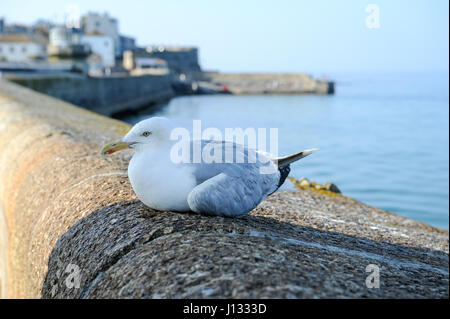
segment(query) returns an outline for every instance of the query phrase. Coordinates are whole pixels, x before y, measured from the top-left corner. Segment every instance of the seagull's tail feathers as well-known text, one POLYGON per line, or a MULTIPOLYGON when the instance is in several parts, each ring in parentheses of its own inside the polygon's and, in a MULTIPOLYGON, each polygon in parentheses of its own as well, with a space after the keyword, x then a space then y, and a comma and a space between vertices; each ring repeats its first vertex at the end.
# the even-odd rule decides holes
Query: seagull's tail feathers
POLYGON ((320 149, 312 149, 308 150, 305 150, 288 156, 277 158, 278 167, 281 169, 282 168, 286 167, 292 163, 301 159, 315 152, 320 149))

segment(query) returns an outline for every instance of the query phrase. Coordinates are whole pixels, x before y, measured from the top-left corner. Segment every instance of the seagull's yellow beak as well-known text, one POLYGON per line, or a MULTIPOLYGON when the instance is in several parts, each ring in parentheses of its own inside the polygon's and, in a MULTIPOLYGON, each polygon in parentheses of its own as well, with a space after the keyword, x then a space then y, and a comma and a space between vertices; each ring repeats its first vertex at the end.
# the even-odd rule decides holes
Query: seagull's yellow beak
POLYGON ((107 144, 103 147, 102 152, 103 155, 108 155, 113 153, 127 148, 134 143, 122 142, 114 142, 107 144))

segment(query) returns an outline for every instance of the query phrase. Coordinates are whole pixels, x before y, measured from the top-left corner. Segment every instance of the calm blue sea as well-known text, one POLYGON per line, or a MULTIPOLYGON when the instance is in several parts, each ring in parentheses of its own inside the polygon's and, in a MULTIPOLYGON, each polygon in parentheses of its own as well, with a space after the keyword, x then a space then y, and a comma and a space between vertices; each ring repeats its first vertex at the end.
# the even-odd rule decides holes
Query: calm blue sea
MULTIPOLYGON (((330 78, 337 81, 336 94, 331 96, 233 96, 225 95, 182 97, 174 99, 167 105, 148 114, 168 117, 185 127, 192 128, 192 119, 202 119, 202 127, 216 127, 222 130, 228 127, 278 128, 279 154, 285 155, 305 149, 318 147, 320 151, 292 165, 291 176, 298 178, 303 176, 320 183, 327 181, 335 182, 344 194, 368 204, 443 228, 448 229, 449 223, 449 92, 448 73, 430 73, 356 74, 331 74, 330 78)), ((133 124, 151 115, 130 116, 124 120, 133 124)), ((285 188, 292 188, 292 184, 287 182, 285 188)))

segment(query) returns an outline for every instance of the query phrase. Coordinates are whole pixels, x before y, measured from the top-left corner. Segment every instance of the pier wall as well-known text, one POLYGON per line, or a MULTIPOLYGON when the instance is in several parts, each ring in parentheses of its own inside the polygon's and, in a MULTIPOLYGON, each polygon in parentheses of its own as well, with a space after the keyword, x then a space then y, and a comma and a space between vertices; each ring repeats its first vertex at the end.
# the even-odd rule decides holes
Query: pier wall
POLYGON ((35 75, 27 74, 29 75, 8 75, 7 79, 21 85, 32 89, 38 92, 46 94, 83 107, 101 114, 109 116, 126 111, 135 110, 154 104, 162 103, 167 101, 175 95, 171 84, 171 80, 168 74, 156 75, 128 76, 89 77, 82 75, 71 74, 51 75, 37 74, 35 75))
POLYGON ((135 196, 127 178, 127 167, 131 153, 126 151, 108 156, 100 155, 104 143, 120 139, 131 127, 120 121, 114 120, 1 79, 0 80, 0 295, 4 298, 409 298, 448 298, 448 232, 416 221, 385 212, 337 194, 328 195, 308 190, 274 193, 245 218, 237 219, 203 216, 192 213, 160 212, 145 207, 135 196), (381 272, 380 289, 372 289, 366 285, 368 264, 378 266, 381 272))
POLYGON ((317 79, 305 73, 232 73, 206 72, 198 76, 202 79, 219 86, 225 86, 230 93, 235 94, 252 94, 256 95, 265 94, 311 94, 326 95, 335 93, 335 84, 333 81, 317 79))

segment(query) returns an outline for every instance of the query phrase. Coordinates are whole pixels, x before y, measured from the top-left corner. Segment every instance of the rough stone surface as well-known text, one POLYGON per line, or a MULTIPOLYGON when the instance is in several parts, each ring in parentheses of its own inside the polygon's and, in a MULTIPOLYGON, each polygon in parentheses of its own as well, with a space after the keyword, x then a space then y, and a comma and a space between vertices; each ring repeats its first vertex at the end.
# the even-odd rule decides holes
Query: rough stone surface
POLYGON ((189 213, 159 212, 147 208, 137 200, 128 182, 126 170, 130 152, 107 157, 100 156, 101 145, 122 135, 130 128, 126 125, 0 80, 0 139, 4 142, 0 151, 0 284, 2 297, 61 298, 191 298, 243 297, 306 298, 310 297, 429 298, 449 298, 448 258, 449 232, 368 206, 341 195, 324 190, 304 190, 275 193, 243 219, 207 217, 189 213), (380 288, 366 288, 367 265, 379 266, 380 288))

